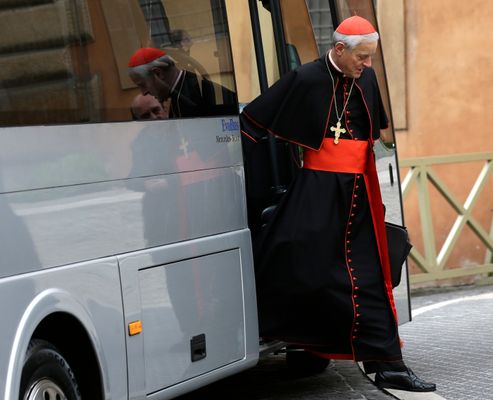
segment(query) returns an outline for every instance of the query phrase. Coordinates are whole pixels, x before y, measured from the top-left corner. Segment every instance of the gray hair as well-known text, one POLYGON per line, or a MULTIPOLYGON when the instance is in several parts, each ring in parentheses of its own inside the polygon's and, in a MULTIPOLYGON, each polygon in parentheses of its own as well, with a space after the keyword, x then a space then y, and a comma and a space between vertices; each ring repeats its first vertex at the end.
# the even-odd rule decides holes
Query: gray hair
POLYGON ((151 75, 151 71, 153 67, 158 67, 162 69, 166 69, 171 67, 175 65, 175 60, 168 55, 164 55, 146 64, 139 65, 135 67, 129 67, 129 73, 138 75, 142 77, 147 77, 151 75))
POLYGON ((345 44, 345 46, 352 50, 361 43, 365 41, 368 42, 374 42, 379 40, 379 33, 375 32, 363 35, 350 35, 342 34, 334 30, 333 37, 333 43, 341 42, 345 44))

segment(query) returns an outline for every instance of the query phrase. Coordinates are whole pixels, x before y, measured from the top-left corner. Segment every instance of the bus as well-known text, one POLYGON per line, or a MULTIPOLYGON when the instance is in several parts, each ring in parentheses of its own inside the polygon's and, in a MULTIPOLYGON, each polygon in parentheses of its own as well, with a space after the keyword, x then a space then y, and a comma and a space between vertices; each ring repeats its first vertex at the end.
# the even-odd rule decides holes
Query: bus
MULTIPOLYGON (((103 399, 170 399, 256 365, 261 356, 283 345, 263 341, 258 332, 252 241, 262 228, 264 211, 278 203, 296 171, 297 149, 271 138, 258 146, 254 158, 244 155, 238 117, 240 109, 289 70, 318 57, 329 48, 331 33, 339 20, 356 13, 376 23, 372 0, 24 0, 0 2, 0 308, 4 319, 0 347, 0 395, 4 400, 103 399), (140 47, 156 47, 171 55, 180 69, 196 77, 199 85, 213 81, 215 109, 206 115, 137 121, 130 108, 139 91, 128 75, 128 58, 140 47)), ((391 222, 403 223, 395 142, 392 133, 376 148, 383 195, 391 222)), ((395 295, 401 323, 409 319, 408 278, 405 273, 395 295)), ((381 51, 374 59, 384 100, 391 115, 381 51)))

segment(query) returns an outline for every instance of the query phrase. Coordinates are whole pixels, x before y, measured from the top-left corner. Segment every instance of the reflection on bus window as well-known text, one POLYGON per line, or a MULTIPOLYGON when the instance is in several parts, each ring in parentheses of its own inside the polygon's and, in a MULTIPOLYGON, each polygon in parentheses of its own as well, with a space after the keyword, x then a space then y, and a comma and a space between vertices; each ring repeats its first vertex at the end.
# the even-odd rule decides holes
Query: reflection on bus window
POLYGON ((18 7, 11 2, 4 6, 0 27, 0 124, 4 126, 127 121, 136 118, 132 114, 132 103, 140 91, 128 74, 128 60, 138 48, 147 47, 163 50, 173 58, 177 67, 188 75, 195 75, 202 96, 210 97, 211 108, 196 115, 170 112, 169 118, 237 114, 238 110, 231 52, 223 1, 195 0, 143 0, 127 2, 116 0, 69 2, 31 2, 29 6, 18 7), (50 18, 36 19, 40 12, 50 18))
MULTIPOLYGON (((203 76, 199 78, 195 73, 178 67, 174 59, 163 50, 154 48, 139 48, 131 57, 129 61, 129 74, 132 80, 139 88, 143 95, 150 95, 157 99, 160 104, 170 102, 168 117, 173 118, 208 116, 226 113, 216 102, 215 94, 219 92, 226 98, 234 100, 234 95, 231 91, 211 81, 203 76)), ((234 101, 228 103, 234 106, 234 101)))
POLYGON ((169 118, 169 111, 170 101, 166 101, 161 103, 153 96, 149 94, 138 94, 133 100, 131 106, 131 111, 133 119, 141 121, 144 120, 163 120, 169 118))

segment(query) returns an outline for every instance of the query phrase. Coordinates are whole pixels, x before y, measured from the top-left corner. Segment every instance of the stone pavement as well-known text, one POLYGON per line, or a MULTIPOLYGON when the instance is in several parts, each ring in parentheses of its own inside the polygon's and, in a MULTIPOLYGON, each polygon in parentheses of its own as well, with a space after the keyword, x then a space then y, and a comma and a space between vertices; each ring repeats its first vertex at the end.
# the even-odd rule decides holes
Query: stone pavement
POLYGON ((447 290, 430 290, 412 295, 413 321, 400 326, 400 336, 404 342, 403 353, 404 359, 417 375, 437 384, 437 391, 433 393, 415 393, 392 390, 388 392, 381 391, 363 374, 357 364, 347 361, 334 361, 323 373, 307 376, 293 374, 286 366, 283 354, 263 356, 256 367, 235 376, 228 378, 180 398, 182 400, 209 400, 220 396, 237 400, 387 400, 395 399, 410 400, 493 400, 493 286, 454 288, 447 290))
MULTIPOLYGON (((401 338, 404 342, 403 355, 406 362, 417 374, 437 384, 437 394, 448 400, 493 400, 493 286, 457 288, 443 292, 427 292, 422 295, 414 294, 411 299, 413 314, 413 321, 400 327, 401 338)), ((417 397, 424 400, 428 397, 417 397)))
POLYGON ((263 356, 257 366, 244 372, 215 383, 184 396, 177 398, 177 400, 209 400, 220 398, 235 400, 392 400, 394 397, 379 390, 373 384, 361 371, 355 363, 348 361, 333 361, 323 373, 304 376, 293 372, 288 369, 283 354, 263 356))

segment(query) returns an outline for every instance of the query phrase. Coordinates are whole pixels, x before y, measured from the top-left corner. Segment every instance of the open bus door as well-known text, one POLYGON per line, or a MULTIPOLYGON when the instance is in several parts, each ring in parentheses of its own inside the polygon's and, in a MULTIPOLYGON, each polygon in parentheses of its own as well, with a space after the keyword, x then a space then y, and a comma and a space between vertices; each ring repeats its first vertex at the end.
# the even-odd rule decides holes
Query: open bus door
MULTIPOLYGON (((318 58, 332 46, 332 33, 340 21, 352 15, 359 15, 369 20, 377 27, 377 23, 374 6, 372 0, 245 0, 241 2, 226 1, 228 8, 230 30, 232 40, 236 79, 240 104, 246 104, 268 88, 281 76, 300 65, 318 58), (238 15, 250 12, 252 32, 246 32, 238 15), (250 47, 245 46, 245 35, 250 35, 250 47), (235 46, 237 42, 244 45, 235 46)), ((245 159, 249 221, 249 225, 254 237, 264 224, 263 217, 280 200, 294 174, 299 163, 298 150, 295 146, 271 137, 256 147, 245 159)), ((390 122, 389 126, 375 146, 378 173, 383 200, 386 207, 386 221, 404 225, 397 152, 388 87, 381 44, 373 60, 373 66, 376 72, 383 100, 390 122)), ((411 320, 407 262, 404 267, 400 285, 393 290, 400 324, 411 320)))

